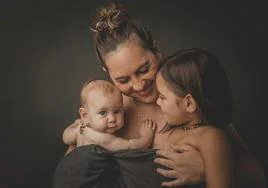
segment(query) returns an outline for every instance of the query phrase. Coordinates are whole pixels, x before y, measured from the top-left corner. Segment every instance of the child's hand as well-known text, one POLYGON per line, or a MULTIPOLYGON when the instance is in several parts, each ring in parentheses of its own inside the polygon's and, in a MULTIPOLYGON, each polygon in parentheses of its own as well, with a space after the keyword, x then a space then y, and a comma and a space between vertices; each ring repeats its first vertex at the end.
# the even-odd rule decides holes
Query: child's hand
POLYGON ((150 146, 153 140, 155 129, 156 131, 156 123, 153 121, 148 119, 144 121, 143 121, 142 125, 141 125, 139 130, 140 138, 146 142, 148 147, 150 146))

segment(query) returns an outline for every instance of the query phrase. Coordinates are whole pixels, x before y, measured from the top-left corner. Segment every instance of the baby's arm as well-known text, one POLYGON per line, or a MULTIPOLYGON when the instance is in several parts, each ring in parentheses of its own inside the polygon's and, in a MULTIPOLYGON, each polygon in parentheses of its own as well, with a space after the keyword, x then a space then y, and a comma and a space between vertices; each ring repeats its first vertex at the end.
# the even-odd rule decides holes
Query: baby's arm
POLYGON ((88 139, 88 143, 92 143, 100 146, 110 151, 114 151, 126 149, 137 149, 148 148, 152 143, 154 135, 154 132, 156 128, 156 124, 152 121, 150 120, 146 120, 142 125, 140 128, 140 137, 135 139, 126 139, 118 137, 112 134, 99 132, 92 129, 93 128, 85 127, 83 131, 84 136, 88 139))
POLYGON ((63 142, 68 145, 76 145, 77 137, 77 136, 79 133, 81 124, 81 120, 79 119, 76 120, 76 121, 65 129, 63 133, 63 142))
POLYGON ((204 132, 204 135, 202 135, 199 147, 205 166, 206 182, 207 188, 230 188, 234 186, 234 162, 231 144, 228 138, 223 131, 215 128, 213 128, 204 132))

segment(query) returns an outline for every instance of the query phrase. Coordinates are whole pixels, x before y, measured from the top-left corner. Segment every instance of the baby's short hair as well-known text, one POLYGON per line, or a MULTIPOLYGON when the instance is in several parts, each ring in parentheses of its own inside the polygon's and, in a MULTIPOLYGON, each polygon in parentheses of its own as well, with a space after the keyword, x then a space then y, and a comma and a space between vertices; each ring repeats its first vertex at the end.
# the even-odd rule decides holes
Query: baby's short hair
POLYGON ((87 96, 90 91, 97 90, 101 92, 105 97, 110 95, 116 92, 120 92, 116 87, 115 85, 114 85, 110 82, 106 80, 102 79, 90 79, 92 80, 87 80, 83 85, 81 90, 80 99, 81 106, 85 106, 85 105, 87 101, 87 96))

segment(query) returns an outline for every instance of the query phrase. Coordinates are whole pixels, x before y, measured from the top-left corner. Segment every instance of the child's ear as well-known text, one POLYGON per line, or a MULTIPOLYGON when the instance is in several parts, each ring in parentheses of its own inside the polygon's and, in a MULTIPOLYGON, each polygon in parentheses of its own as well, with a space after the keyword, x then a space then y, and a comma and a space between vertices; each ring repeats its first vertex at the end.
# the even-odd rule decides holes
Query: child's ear
POLYGON ((184 104, 187 112, 192 113, 196 112, 198 106, 195 100, 192 96, 191 94, 187 94, 184 99, 184 104))
POLYGON ((89 123, 87 121, 88 117, 88 113, 86 109, 81 107, 80 109, 79 107, 79 112, 81 119, 84 123, 89 123))

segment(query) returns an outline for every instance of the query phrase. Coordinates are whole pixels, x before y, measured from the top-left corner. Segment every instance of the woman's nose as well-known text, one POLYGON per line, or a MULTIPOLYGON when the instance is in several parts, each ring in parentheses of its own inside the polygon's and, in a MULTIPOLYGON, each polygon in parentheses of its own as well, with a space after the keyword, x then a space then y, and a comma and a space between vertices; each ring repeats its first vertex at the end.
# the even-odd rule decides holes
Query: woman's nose
POLYGON ((145 85, 145 81, 141 80, 137 78, 135 78, 132 82, 133 86, 133 90, 136 91, 142 91, 144 89, 145 85))

